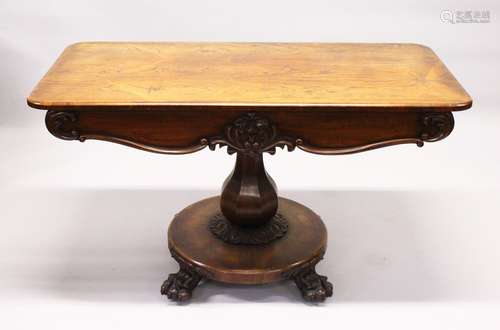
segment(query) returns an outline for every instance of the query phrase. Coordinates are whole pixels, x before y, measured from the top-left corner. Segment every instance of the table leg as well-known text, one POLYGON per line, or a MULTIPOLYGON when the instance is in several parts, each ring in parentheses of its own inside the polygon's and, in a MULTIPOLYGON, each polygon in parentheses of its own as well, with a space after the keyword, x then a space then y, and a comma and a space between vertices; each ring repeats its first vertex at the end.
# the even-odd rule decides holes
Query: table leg
POLYGON ((178 272, 170 274, 167 280, 163 284, 161 288, 161 294, 166 296, 172 300, 181 302, 189 300, 192 296, 192 292, 203 278, 203 271, 201 271, 193 264, 172 252, 172 256, 178 263, 180 268, 178 272))
POLYGON ((201 279, 205 278, 229 283, 260 284, 285 279, 294 280, 306 300, 321 301, 332 294, 332 287, 325 277, 317 274, 314 267, 326 250, 326 229, 320 218, 305 206, 278 196, 275 183, 264 169, 263 153, 275 153, 277 146, 291 151, 296 147, 305 151, 325 155, 350 154, 403 143, 415 143, 419 146, 445 138, 453 131, 454 121, 452 112, 394 111, 380 113, 372 111, 355 112, 347 111, 324 112, 305 109, 290 111, 275 110, 256 113, 243 113, 238 110, 219 111, 214 114, 204 111, 106 111, 99 109, 80 111, 50 110, 46 116, 46 126, 54 136, 66 140, 99 139, 118 143, 148 151, 169 154, 181 154, 195 152, 207 147, 213 150, 218 146, 226 147, 229 154, 237 154, 235 168, 224 183, 221 196, 197 202, 180 212, 169 227, 169 248, 180 267, 179 273, 171 275, 162 287, 162 293, 174 300, 187 300, 201 279), (280 130, 271 119, 283 125, 280 130), (234 121, 224 124, 234 116, 234 121))
POLYGON ((191 297, 191 293, 201 279, 205 278, 228 283, 247 284, 260 284, 283 280, 294 280, 306 301, 319 302, 332 295, 332 286, 325 276, 318 275, 315 270, 315 265, 321 260, 326 249, 327 235, 325 226, 319 217, 307 207, 292 201, 278 197, 274 182, 264 168, 262 153, 250 154, 238 152, 234 169, 224 183, 221 196, 207 199, 191 205, 176 215, 169 228, 168 238, 170 251, 180 266, 179 273, 171 274, 160 291, 174 301, 185 301, 191 297))

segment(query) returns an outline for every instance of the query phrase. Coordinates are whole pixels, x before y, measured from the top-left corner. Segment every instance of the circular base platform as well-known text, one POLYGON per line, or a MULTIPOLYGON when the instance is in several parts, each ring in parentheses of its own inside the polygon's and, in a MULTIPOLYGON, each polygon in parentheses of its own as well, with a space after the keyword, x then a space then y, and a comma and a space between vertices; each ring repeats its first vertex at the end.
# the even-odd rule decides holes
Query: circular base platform
POLYGON ((210 220, 220 212, 220 197, 213 197, 198 202, 189 206, 176 215, 169 228, 168 235, 169 247, 174 257, 193 268, 204 277, 222 282, 244 284, 261 284, 286 279, 287 275, 302 267, 315 264, 320 260, 326 249, 327 237, 326 229, 320 217, 307 207, 293 201, 283 198, 279 198, 278 212, 288 220, 288 230, 284 236, 269 243, 261 245, 239 245, 227 243, 216 237, 209 229, 210 220))

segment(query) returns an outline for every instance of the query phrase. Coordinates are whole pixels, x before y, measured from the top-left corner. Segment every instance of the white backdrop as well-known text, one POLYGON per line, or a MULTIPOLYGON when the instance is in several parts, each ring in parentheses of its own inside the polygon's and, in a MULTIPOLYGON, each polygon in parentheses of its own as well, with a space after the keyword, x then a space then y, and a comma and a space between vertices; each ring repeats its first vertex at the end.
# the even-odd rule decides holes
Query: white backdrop
POLYGON ((498 328, 500 319, 496 314, 500 297, 500 247, 496 237, 500 229, 500 154, 500 115, 498 111, 500 78, 499 1, 348 1, 202 1, 53 1, 1 0, 0 5, 0 211, 0 285, 1 327, 10 329, 37 326, 50 328, 130 326, 136 328, 140 323, 150 327, 209 325, 248 327, 272 325, 303 327, 322 323, 391 328, 498 328), (222 151, 205 151, 181 157, 156 155, 100 141, 66 142, 53 138, 44 127, 44 111, 29 109, 24 100, 66 45, 79 41, 137 41, 311 41, 322 42, 414 42, 431 46, 474 99, 473 109, 455 114, 456 128, 446 140, 420 148, 408 144, 355 155, 335 157, 316 156, 298 151, 266 157, 266 166, 283 194, 306 204, 322 215, 330 231, 329 251, 319 269, 333 281, 335 298, 320 308, 304 305, 293 287, 285 283, 257 288, 226 286, 208 283, 196 290, 193 304, 180 308, 159 296, 159 284, 177 266, 168 256, 164 232, 173 214, 193 201, 216 193, 235 162, 222 151), (440 21, 442 10, 490 11, 490 24, 452 24, 440 21))

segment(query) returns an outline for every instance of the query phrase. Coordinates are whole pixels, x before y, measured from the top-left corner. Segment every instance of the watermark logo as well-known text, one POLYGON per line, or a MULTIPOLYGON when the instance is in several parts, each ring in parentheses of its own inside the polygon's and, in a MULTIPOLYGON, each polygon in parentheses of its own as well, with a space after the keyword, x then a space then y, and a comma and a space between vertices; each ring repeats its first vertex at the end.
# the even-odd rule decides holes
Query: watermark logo
POLYGON ((464 23, 490 23, 490 14, 489 10, 484 10, 480 11, 476 10, 442 10, 440 17, 442 22, 447 23, 455 24, 464 23))

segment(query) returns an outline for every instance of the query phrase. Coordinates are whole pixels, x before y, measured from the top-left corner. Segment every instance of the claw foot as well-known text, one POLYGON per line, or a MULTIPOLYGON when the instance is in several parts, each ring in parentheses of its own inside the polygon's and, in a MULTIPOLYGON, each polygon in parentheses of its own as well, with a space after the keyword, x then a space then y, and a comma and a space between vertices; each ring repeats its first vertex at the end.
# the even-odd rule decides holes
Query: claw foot
POLYGON ((303 298, 307 301, 312 302, 323 302, 327 297, 331 297, 333 292, 333 287, 331 283, 327 281, 327 276, 318 275, 314 270, 312 270, 304 274, 294 277, 294 280, 297 286, 302 293, 303 298))
POLYGON ((181 302, 189 300, 192 296, 192 292, 198 284, 202 277, 195 272, 184 269, 181 269, 178 273, 170 274, 167 280, 163 284, 161 288, 161 294, 166 296, 173 301, 177 301, 181 302))
POLYGON ((316 263, 310 263, 295 270, 293 270, 284 275, 288 278, 294 281, 301 292, 304 299, 309 302, 323 302, 327 297, 331 297, 333 293, 333 285, 328 281, 326 276, 323 276, 316 273, 315 268, 316 263))

